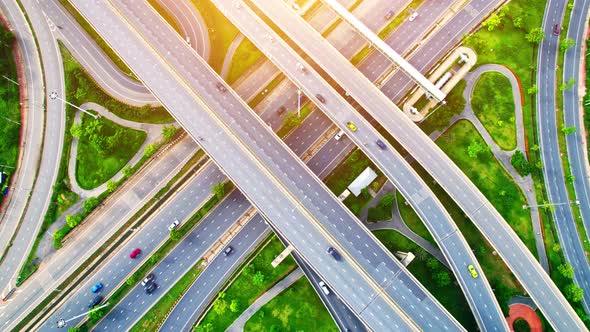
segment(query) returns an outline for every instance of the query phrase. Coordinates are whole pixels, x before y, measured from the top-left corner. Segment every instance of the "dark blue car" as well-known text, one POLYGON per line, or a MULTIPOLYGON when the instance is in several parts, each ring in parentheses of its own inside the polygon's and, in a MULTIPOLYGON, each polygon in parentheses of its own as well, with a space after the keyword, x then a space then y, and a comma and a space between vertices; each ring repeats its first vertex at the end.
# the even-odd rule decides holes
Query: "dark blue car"
POLYGON ((92 291, 93 293, 97 293, 103 288, 103 284, 100 282, 99 282, 92 287, 92 291))

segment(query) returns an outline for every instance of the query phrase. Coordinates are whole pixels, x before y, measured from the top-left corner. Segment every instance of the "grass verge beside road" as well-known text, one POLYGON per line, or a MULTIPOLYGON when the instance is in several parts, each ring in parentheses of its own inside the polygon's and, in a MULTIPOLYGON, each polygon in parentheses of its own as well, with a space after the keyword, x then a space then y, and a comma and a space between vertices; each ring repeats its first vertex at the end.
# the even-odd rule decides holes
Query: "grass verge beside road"
POLYGON ((478 330, 476 322, 464 295, 459 287, 453 274, 432 256, 413 242, 394 230, 381 230, 374 231, 374 235, 393 253, 397 251, 408 252, 412 252, 417 257, 409 264, 408 269, 419 281, 461 324, 468 331, 474 331, 478 330))
POLYGON ((336 332, 338 328, 312 286, 306 277, 302 277, 262 307, 247 321, 244 327, 244 331, 318 331, 327 332, 331 331, 336 332))
POLYGON ((238 79, 241 75, 258 61, 263 55, 261 51, 248 39, 244 38, 238 47, 233 55, 229 69, 226 81, 230 85, 238 79))
POLYGON ((397 202, 401 218, 408 227, 415 233, 421 237, 435 246, 438 247, 438 245, 418 215, 399 192, 396 192, 397 198, 397 202))
MULTIPOLYGON (((0 138, 0 166, 0 170, 8 175, 6 181, 0 186, 1 192, 3 192, 7 187, 10 182, 10 176, 16 169, 19 152, 21 125, 21 111, 19 86, 5 78, 0 77, 0 138)), ((0 24, 0 71, 2 75, 16 82, 18 80, 17 69, 13 50, 16 49, 15 36, 0 24)), ((16 191, 14 195, 24 195, 25 193, 16 191)), ((0 203, 5 195, 0 192, 0 203)), ((28 174, 25 176, 33 176, 33 174, 28 174)))
POLYGON ((474 112, 499 147, 505 150, 509 151, 516 148, 516 128, 514 99, 512 93, 512 88, 509 79, 500 73, 494 72, 486 72, 481 75, 476 83, 473 93, 471 102, 474 112))
POLYGON ((239 31, 217 8, 210 0, 191 0, 191 2, 201 14, 209 32, 210 47, 209 63, 214 70, 220 74, 226 54, 229 47, 232 42, 236 37, 239 31))
POLYGON ((129 106, 114 99, 103 91, 94 81, 92 78, 73 57, 64 45, 60 43, 60 49, 64 63, 65 79, 68 85, 66 100, 76 105, 80 105, 86 102, 92 102, 101 105, 120 118, 132 121, 146 123, 166 123, 174 121, 170 114, 162 107, 152 107, 148 105, 140 107, 129 106))
POLYGON ((104 183, 115 175, 139 150, 147 136, 146 132, 121 126, 103 117, 96 119, 82 113, 80 126, 76 126, 80 131, 76 160, 76 180, 80 186, 85 189, 92 189, 97 187, 104 183))
POLYGON ((521 207, 527 204, 523 194, 511 177, 488 150, 482 151, 475 157, 469 156, 468 147, 476 143, 486 147, 485 142, 471 123, 465 120, 461 120, 454 125, 437 140, 437 144, 469 178, 486 197, 510 225, 531 252, 536 256, 536 245, 529 210, 521 207))
POLYGON ((277 268, 273 268, 271 264, 275 257, 283 251, 284 247, 277 237, 273 236, 271 240, 257 252, 252 255, 254 259, 238 272, 237 276, 225 290, 220 293, 213 304, 212 309, 208 311, 197 327, 195 331, 223 331, 227 329, 239 315, 253 303, 256 299, 293 270, 296 268, 296 264, 292 257, 288 256, 277 268), (234 311, 231 310, 230 305, 234 300, 236 304, 234 311))

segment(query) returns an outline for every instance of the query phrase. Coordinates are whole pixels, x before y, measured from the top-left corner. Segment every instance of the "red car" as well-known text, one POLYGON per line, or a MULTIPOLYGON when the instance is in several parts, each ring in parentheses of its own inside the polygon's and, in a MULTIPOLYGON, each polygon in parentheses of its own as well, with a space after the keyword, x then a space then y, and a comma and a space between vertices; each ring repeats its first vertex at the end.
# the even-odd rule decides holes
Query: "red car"
POLYGON ((134 249, 132 253, 131 253, 129 257, 133 259, 137 257, 141 252, 142 251, 138 248, 134 249))
POLYGON ((555 24, 553 29, 553 33, 556 37, 557 36, 560 34, 561 28, 559 24, 555 24))

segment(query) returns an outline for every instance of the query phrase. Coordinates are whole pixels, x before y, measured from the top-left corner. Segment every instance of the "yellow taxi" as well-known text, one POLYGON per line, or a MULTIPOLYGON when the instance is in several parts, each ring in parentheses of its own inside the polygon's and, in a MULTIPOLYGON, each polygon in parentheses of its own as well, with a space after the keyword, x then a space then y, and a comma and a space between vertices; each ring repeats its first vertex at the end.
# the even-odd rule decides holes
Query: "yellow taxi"
POLYGON ((477 271, 474 266, 470 264, 469 266, 468 264, 468 269, 470 273, 473 278, 478 278, 478 274, 477 271))

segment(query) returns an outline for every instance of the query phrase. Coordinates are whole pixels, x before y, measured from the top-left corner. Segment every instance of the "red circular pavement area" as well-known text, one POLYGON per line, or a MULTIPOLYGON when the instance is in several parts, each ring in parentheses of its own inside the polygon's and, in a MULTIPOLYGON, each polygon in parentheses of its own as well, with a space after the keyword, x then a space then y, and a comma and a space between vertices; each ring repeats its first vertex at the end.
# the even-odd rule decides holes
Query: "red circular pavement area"
POLYGON ((516 320, 522 319, 526 321, 530 327, 530 332, 542 332, 542 325, 539 317, 534 310, 532 310, 529 306, 522 304, 511 304, 509 312, 509 317, 506 318, 509 327, 511 331, 514 331, 513 325, 516 320))

